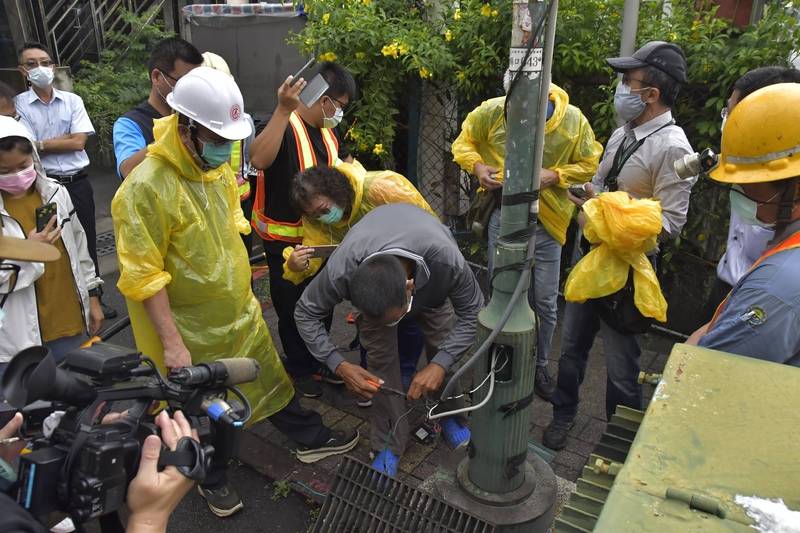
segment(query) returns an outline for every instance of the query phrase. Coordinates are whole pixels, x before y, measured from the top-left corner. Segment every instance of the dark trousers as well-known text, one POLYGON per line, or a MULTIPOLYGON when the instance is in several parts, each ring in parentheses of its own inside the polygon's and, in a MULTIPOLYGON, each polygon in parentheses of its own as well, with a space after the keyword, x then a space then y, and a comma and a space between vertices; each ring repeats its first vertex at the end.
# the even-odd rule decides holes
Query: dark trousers
MULTIPOLYGON (((266 251, 270 285, 270 294, 278 319, 278 325, 279 335, 285 356, 284 365, 287 372, 294 379, 305 378, 318 371, 320 364, 309 352, 297 329, 294 317, 295 305, 312 278, 298 285, 282 278, 284 260, 282 254, 276 252, 274 242, 265 242, 264 247, 266 251)), ((330 329, 331 317, 327 317, 326 328, 330 329)))
MULTIPOLYGON (((330 437, 330 429, 323 424, 320 414, 313 410, 304 409, 295 395, 287 406, 268 418, 273 425, 297 444, 311 448, 321 447, 330 437)), ((227 480, 226 472, 228 463, 238 448, 240 438, 239 431, 224 432, 218 436, 214 443, 215 447, 220 446, 224 450, 220 457, 215 457, 202 485, 206 489, 216 489, 226 484, 227 480)))
MULTIPOLYGON (((579 401, 579 390, 584 378, 589 354, 595 338, 601 327, 601 319, 590 302, 580 304, 568 302, 565 307, 561 349, 562 353, 559 365, 557 388, 552 400, 554 419, 572 420, 577 413, 579 401)), ((623 405, 636 409, 642 409, 642 388, 638 382, 640 349, 635 335, 624 335, 603 324, 603 346, 607 369, 606 402, 606 415, 609 420, 618 405, 623 405)))
MULTIPOLYGON (((414 319, 408 317, 404 317, 397 326, 398 346, 401 374, 404 389, 407 389, 417 369, 418 361, 425 346, 425 339, 421 329, 414 319)), ((368 369, 367 354, 366 349, 360 345, 360 341, 358 337, 356 339, 360 348, 360 364, 362 368, 368 369)))
POLYGON ((64 185, 68 192, 75 208, 76 213, 86 235, 89 254, 95 266, 96 274, 100 276, 97 256, 96 235, 95 208, 93 189, 88 178, 83 178, 76 181, 64 185))

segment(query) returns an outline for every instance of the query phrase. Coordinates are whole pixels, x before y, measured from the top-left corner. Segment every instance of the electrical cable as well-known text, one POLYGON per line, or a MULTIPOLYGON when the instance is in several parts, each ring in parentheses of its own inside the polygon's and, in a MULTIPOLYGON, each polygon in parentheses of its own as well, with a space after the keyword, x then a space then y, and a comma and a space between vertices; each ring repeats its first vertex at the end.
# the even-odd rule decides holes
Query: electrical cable
MULTIPOLYGON (((536 232, 532 230, 527 242, 527 251, 525 260, 520 265, 522 271, 516 286, 502 315, 483 343, 465 363, 455 372, 442 391, 441 397, 446 398, 456 385, 461 377, 474 366, 477 361, 486 353, 507 322, 513 312, 516 303, 530 279, 535 250, 536 232)), ((553 14, 552 9, 557 0, 549 0, 546 15, 537 27, 536 39, 544 25, 544 19, 551 19, 553 14)), ((541 124, 544 117, 541 111, 546 103, 548 91, 540 91, 540 113, 539 120, 541 124)), ((554 28, 548 28, 549 33, 554 32, 554 28)), ((536 216, 532 222, 536 224, 536 216)), ((547 68, 547 63, 542 67, 547 68)), ((548 44, 552 47, 552 41, 548 44)), ((500 240, 504 239, 501 235, 500 240)))
POLYGON ((237 396, 242 403, 245 409, 245 413, 240 421, 243 425, 248 422, 252 415, 252 411, 250 403, 240 390, 236 387, 227 387, 227 390, 231 391, 237 396))
POLYGON ((469 392, 439 400, 428 411, 428 419, 433 420, 454 415, 461 414, 479 409, 485 405, 491 398, 493 394, 496 374, 504 369, 510 360, 505 354, 505 360, 500 368, 495 368, 497 357, 496 352, 492 357, 492 369, 480 384, 469 392), (464 396, 473 394, 483 387, 488 379, 489 381, 489 389, 485 398, 477 404, 467 407, 444 412, 433 415, 433 411, 443 402, 458 399, 464 396))

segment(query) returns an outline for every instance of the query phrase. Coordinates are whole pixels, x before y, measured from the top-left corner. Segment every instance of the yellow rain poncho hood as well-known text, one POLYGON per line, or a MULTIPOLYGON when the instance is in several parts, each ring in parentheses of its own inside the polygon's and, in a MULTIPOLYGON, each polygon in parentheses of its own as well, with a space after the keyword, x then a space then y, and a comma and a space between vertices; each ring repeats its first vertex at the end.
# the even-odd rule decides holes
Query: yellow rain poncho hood
POLYGON ((261 313, 261 308, 250 287, 251 272, 248 257, 239 233, 250 231, 241 211, 233 172, 227 164, 203 173, 179 138, 177 114, 154 121, 155 142, 149 146, 147 158, 126 178, 113 199, 112 210, 120 270, 118 287, 126 299, 138 349, 163 367, 163 346, 141 302, 153 296, 163 288, 167 291, 175 324, 195 364, 227 357, 253 357, 261 366, 261 374, 257 381, 239 386, 253 407, 252 423, 271 415, 286 406, 293 396, 293 387, 283 368, 261 313))
MULTIPOLYGON (((539 221, 553 238, 563 245, 566 240, 566 232, 575 208, 566 195, 566 188, 574 184, 580 184, 591 180, 597 168, 603 148, 595 139, 593 131, 586 118, 577 107, 570 105, 567 92, 551 83, 549 97, 554 104, 554 113, 545 125, 545 137, 542 167, 555 171, 559 176, 559 183, 540 190, 540 204, 539 221)), ((462 131, 451 147, 454 160, 465 172, 472 173, 477 161, 498 169, 498 180, 502 181, 505 155, 506 131, 504 116, 505 96, 486 100, 477 108, 468 114, 462 125, 462 131)))
POLYGON ((645 253, 656 248, 658 236, 662 230, 661 207, 659 201, 648 199, 633 199, 626 192, 618 191, 602 194, 584 204, 583 209, 586 219, 584 235, 589 242, 596 246, 575 265, 567 279, 565 289, 566 301, 580 302, 613 294, 623 288, 628 279, 629 268, 633 268, 634 302, 641 315, 665 322, 667 317, 667 303, 661 291, 655 272, 645 253))
MULTIPOLYGON (((303 246, 309 246, 340 243, 349 229, 365 215, 377 206, 393 203, 407 203, 415 205, 438 217, 415 187, 403 176, 392 171, 367 171, 357 160, 352 163, 340 163, 335 167, 347 177, 354 192, 354 199, 351 208, 349 218, 332 225, 325 224, 315 219, 303 217, 303 246)), ((309 268, 301 272, 294 272, 284 263, 284 279, 299 284, 304 280, 316 273, 322 265, 322 260, 317 258, 310 261, 309 268)), ((286 247, 283 254, 286 261, 292 251, 293 247, 286 247)))

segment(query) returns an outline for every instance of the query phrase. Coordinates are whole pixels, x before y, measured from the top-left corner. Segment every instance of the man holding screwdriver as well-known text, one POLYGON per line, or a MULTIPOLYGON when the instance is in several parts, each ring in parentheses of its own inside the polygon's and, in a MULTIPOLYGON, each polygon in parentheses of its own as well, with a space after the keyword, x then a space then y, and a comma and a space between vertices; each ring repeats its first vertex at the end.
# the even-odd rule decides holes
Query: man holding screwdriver
MULTIPOLYGON (((370 440, 375 456, 373 467, 391 476, 395 475, 409 435, 408 416, 402 387, 397 338, 397 324, 407 315, 416 321, 425 336, 427 366, 414 376, 407 395, 412 401, 427 396, 434 398, 451 373, 452 366, 473 343, 478 313, 483 306, 483 296, 476 280, 448 229, 429 213, 413 205, 398 203, 378 207, 363 217, 347 234, 326 265, 308 286, 297 304, 294 315, 298 330, 312 355, 342 379, 350 390, 360 396, 373 399, 370 423, 370 440), (346 361, 333 343, 324 325, 324 320, 342 300, 350 300, 360 313, 358 318, 361 343, 368 353, 368 369, 346 361)), ((469 442, 470 432, 457 416, 442 418, 442 434, 452 448, 464 446, 469 442)), ((438 406, 437 413, 449 412, 460 408, 460 400, 452 399, 438 406)))

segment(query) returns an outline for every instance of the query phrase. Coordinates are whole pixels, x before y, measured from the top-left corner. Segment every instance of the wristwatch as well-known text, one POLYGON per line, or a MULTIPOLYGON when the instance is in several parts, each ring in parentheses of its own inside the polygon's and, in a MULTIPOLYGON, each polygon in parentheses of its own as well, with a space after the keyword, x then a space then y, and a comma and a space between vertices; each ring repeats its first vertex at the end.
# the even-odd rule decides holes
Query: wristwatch
POLYGON ((94 288, 89 290, 88 293, 90 297, 96 297, 100 298, 103 294, 103 291, 102 286, 98 286, 94 288))
POLYGON ((44 150, 44 142, 42 141, 37 141, 36 143, 38 152, 43 152, 44 150))

